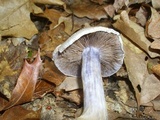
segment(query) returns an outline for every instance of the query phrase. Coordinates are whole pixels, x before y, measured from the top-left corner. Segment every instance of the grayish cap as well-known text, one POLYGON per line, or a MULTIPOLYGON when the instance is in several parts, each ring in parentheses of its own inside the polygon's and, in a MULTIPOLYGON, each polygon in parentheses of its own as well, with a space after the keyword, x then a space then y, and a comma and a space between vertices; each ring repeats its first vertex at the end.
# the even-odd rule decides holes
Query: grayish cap
POLYGON ((83 49, 84 49, 89 46, 92 46, 97 48, 98 50, 99 48, 100 55, 101 71, 102 77, 107 77, 112 75, 118 71, 123 63, 124 55, 123 46, 121 38, 119 33, 116 31, 112 29, 104 27, 98 27, 100 26, 96 27, 91 27, 82 29, 75 33, 67 40, 62 44, 57 47, 53 53, 53 59, 58 69, 63 73, 68 76, 81 76, 81 71, 82 55, 83 49))

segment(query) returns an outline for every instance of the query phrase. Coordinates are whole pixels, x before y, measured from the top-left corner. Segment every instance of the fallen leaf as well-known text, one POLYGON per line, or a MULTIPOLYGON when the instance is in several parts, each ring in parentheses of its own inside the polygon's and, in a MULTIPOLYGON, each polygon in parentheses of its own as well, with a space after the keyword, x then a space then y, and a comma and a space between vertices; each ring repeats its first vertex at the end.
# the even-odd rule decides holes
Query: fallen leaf
POLYGON ((11 97, 9 101, 4 108, 5 109, 7 109, 13 106, 27 102, 31 101, 33 96, 33 91, 34 93, 36 83, 38 79, 39 68, 41 64, 42 60, 41 62, 40 55, 40 51, 39 51, 35 60, 32 64, 28 64, 28 63, 29 62, 25 61, 23 68, 19 77, 17 81, 17 83, 14 89, 13 89, 11 97))
POLYGON ((41 41, 40 45, 41 47, 42 55, 44 55, 44 54, 49 57, 52 58, 52 53, 57 46, 65 41, 69 36, 68 37, 67 33, 64 32, 64 25, 62 24, 60 25, 54 29, 48 31, 44 34, 40 35, 39 41, 41 41), (45 41, 44 39, 45 37, 45 41))
POLYGON ((160 119, 160 111, 156 111, 152 108, 154 107, 147 107, 145 108, 143 113, 147 115, 152 116, 153 119, 158 120, 160 119))
POLYGON ((72 32, 73 27, 73 23, 72 18, 74 17, 71 16, 67 17, 61 16, 58 21, 58 24, 54 27, 56 27, 62 23, 64 23, 65 26, 64 31, 68 34, 70 35, 72 32))
POLYGON ((53 29, 58 23, 59 19, 62 15, 62 12, 59 11, 55 9, 46 9, 42 15, 40 16, 42 16, 49 19, 52 23, 50 26, 50 29, 53 29))
POLYGON ((39 120, 40 118, 40 110, 37 111, 27 110, 24 108, 20 106, 15 106, 17 107, 14 107, 4 112, 4 113, 1 117, 0 115, 0 120, 39 120))
POLYGON ((114 7, 116 11, 116 12, 124 6, 125 6, 125 0, 114 0, 113 8, 114 7))
POLYGON ((140 10, 139 8, 138 13, 137 11, 135 16, 137 19, 137 24, 138 22, 141 26, 145 26, 147 19, 147 13, 144 7, 140 7, 140 10))
POLYGON ((122 11, 124 12, 121 12, 121 16, 122 18, 117 20, 116 23, 113 24, 113 26, 117 29, 123 34, 125 35, 132 41, 142 49, 150 55, 150 57, 155 57, 159 56, 159 53, 156 53, 158 52, 151 49, 149 49, 149 47, 151 43, 145 36, 144 32, 144 28, 135 23, 128 19, 130 18, 126 16, 128 16, 128 15, 126 11, 122 11), (126 18, 123 18, 124 17, 126 18))
POLYGON ((159 94, 160 88, 160 82, 158 78, 154 75, 153 74, 149 74, 147 68, 147 64, 145 60, 145 59, 147 55, 141 50, 132 43, 126 38, 122 36, 123 41, 124 43, 125 57, 124 61, 126 66, 129 78, 132 84, 135 91, 136 96, 138 104, 138 105, 142 105, 150 102, 156 98, 160 93, 159 94))
POLYGON ((78 89, 82 89, 83 87, 82 86, 82 82, 80 78, 74 77, 66 77, 64 81, 55 89, 60 90, 70 91, 78 89))
POLYGON ((69 35, 71 35, 76 31, 89 24, 94 20, 89 19, 85 17, 81 18, 74 16, 70 16, 64 17, 66 16, 61 16, 59 19, 58 23, 55 27, 59 26, 61 23, 64 23, 65 26, 64 31, 69 35))
POLYGON ((154 110, 160 111, 158 110, 160 110, 160 99, 156 99, 152 101, 153 106, 154 110))
POLYGON ((45 60, 44 67, 44 72, 42 76, 43 80, 44 78, 45 80, 50 82, 57 86, 61 84, 65 77, 57 68, 53 63, 53 61, 51 61, 45 60))
POLYGON ((153 39, 160 39, 160 16, 158 12, 153 8, 151 6, 150 10, 151 8, 151 16, 149 20, 147 21, 146 26, 146 31, 145 31, 148 37, 149 37, 153 39))
POLYGON ((12 91, 15 85, 19 75, 21 71, 21 69, 24 63, 24 58, 27 56, 26 45, 22 44, 18 46, 15 47, 10 40, 2 40, 4 41, 0 41, 0 47, 1 51, 0 56, 0 72, 1 70, 0 76, 0 80, 4 80, 0 82, 0 92, 5 95, 9 99, 11 95, 11 91, 12 91), (1 47, 2 46, 4 47, 1 47))
POLYGON ((33 95, 33 99, 40 98, 41 98, 47 94, 48 93, 54 91, 55 87, 54 85, 50 83, 43 80, 39 80, 36 85, 35 90, 33 95))
MULTIPOLYGON (((0 92, 0 110, 1 112, 8 103, 8 100, 7 100, 3 94, 2 96, 0 92)), ((1 120, 1 119, 0 118, 0 120, 1 120)))
POLYGON ((142 84, 143 74, 146 72, 144 68, 146 67, 146 65, 139 61, 144 60, 145 56, 146 56, 139 48, 135 47, 135 45, 131 43, 128 39, 123 36, 122 35, 122 39, 124 44, 125 57, 124 60, 126 67, 128 73, 129 79, 131 82, 135 92, 135 94, 137 101, 138 105, 140 105, 140 89, 139 91, 138 86, 140 86, 142 84))
POLYGON ((33 2, 41 4, 45 4, 58 5, 63 5, 65 3, 61 0, 33 0, 33 2))
POLYGON ((160 44, 160 40, 155 39, 151 44, 150 46, 152 49, 156 49, 160 50, 160 46, 159 48, 160 44))
POLYGON ((160 76, 160 64, 159 64, 152 66, 151 71, 152 69, 152 72, 159 76, 160 76))
POLYGON ((29 39, 35 34, 38 33, 38 32, 35 26, 31 20, 30 19, 30 11, 31 13, 33 9, 34 11, 34 12, 38 13, 37 9, 39 12, 43 12, 41 10, 30 1, 26 0, 20 1, 22 0, 16 0, 11 2, 10 0, 4 0, 6 1, 1 0, 1 4, 0 11, 4 11, 0 13, 0 32, 1 36, 8 36, 21 37, 25 37, 29 39), (29 28, 28 26, 29 24, 29 28))
POLYGON ((111 18, 115 15, 115 9, 113 5, 108 5, 104 7, 104 9, 111 18))
POLYGON ((141 103, 142 105, 150 102, 156 98, 156 97, 160 95, 159 90, 160 92, 160 88, 159 85, 160 87, 160 82, 158 78, 154 75, 153 74, 149 75, 150 74, 143 76, 146 77, 143 81, 143 84, 141 86, 141 103))
POLYGON ((151 1, 153 8, 158 9, 160 8, 160 1, 158 0, 151 0, 151 1))
POLYGON ((94 3, 89 0, 82 1, 76 0, 75 1, 71 1, 68 3, 66 3, 67 5, 65 9, 67 11, 65 12, 72 13, 78 17, 87 17, 91 19, 95 19, 100 20, 102 18, 107 18, 107 16, 104 10, 103 5, 101 5, 101 6, 94 3))
POLYGON ((83 90, 82 89, 80 90, 75 90, 68 92, 64 94, 61 95, 63 96, 60 96, 68 100, 77 104, 78 105, 80 105, 82 103, 83 99, 83 90))

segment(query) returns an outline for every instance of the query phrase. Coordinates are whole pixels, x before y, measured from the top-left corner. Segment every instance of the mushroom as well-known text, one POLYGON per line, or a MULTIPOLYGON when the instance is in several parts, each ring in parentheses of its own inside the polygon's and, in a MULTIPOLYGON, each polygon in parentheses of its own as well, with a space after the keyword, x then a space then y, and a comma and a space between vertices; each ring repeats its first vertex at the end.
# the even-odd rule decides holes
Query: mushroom
POLYGON ((76 119, 80 120, 108 120, 108 115, 106 106, 107 106, 105 99, 103 85, 102 77, 107 77, 112 75, 118 71, 122 65, 123 63, 124 54, 122 42, 121 38, 119 33, 112 29, 104 27, 99 26, 95 27, 84 28, 75 33, 67 40, 56 48, 53 53, 53 60, 57 68, 64 74, 68 76, 81 76, 83 85, 84 101, 84 105, 83 112, 81 116, 76 119))

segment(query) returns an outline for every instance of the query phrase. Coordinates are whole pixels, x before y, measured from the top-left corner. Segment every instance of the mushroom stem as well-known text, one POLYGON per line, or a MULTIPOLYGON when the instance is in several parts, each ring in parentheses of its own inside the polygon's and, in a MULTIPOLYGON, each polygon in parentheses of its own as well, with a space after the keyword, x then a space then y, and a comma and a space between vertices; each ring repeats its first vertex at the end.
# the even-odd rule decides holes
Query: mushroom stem
POLYGON ((84 109, 82 115, 77 119, 80 120, 107 120, 107 114, 106 103, 104 95, 103 84, 101 73, 100 56, 99 49, 98 49, 94 47, 88 47, 83 50, 82 59, 82 74, 81 72, 83 85, 84 99, 84 109))

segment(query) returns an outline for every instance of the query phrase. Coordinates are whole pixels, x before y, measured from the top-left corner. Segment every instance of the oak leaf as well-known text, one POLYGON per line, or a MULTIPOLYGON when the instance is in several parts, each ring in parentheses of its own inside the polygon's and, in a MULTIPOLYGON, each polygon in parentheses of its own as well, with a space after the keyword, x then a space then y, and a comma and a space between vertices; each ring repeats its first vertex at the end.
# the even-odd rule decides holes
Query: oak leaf
POLYGON ((35 11, 33 12, 38 13, 42 12, 40 8, 39 8, 30 1, 28 0, 13 0, 15 1, 5 0, 6 1, 0 0, 1 4, 0 11, 4 11, 0 13, 0 32, 1 36, 8 36, 21 37, 25 37, 29 39, 35 34, 39 32, 38 31, 33 23, 30 19, 30 15, 31 11, 35 11))
POLYGON ((6 103, 5 99, 4 101, 6 105, 4 105, 3 106, 5 107, 0 109, 7 109, 16 105, 31 101, 32 99, 35 88, 36 83, 38 79, 39 69, 42 62, 40 58, 40 51, 39 51, 36 58, 33 63, 29 64, 26 60, 23 67, 23 68, 19 77, 17 81, 17 83, 15 87, 12 92, 11 97, 8 103, 6 104, 6 103))

